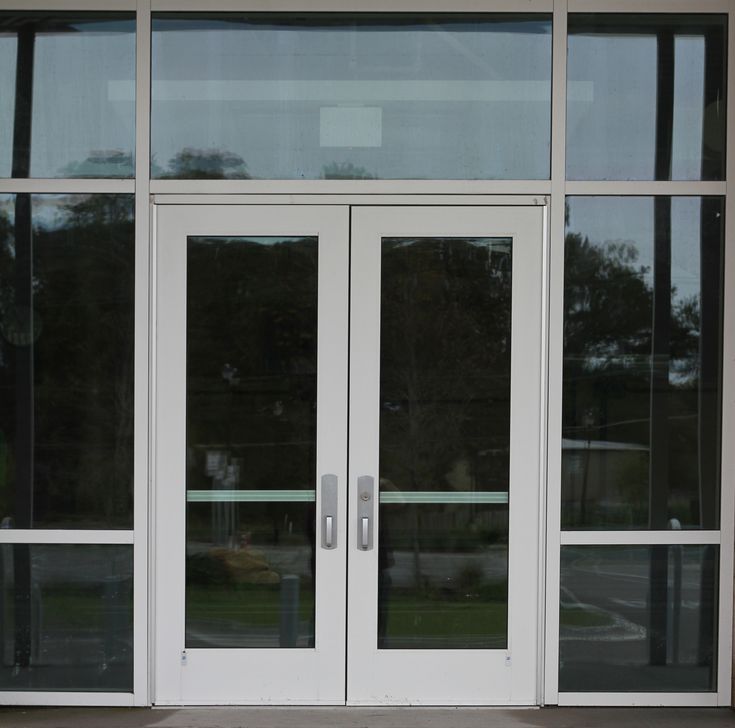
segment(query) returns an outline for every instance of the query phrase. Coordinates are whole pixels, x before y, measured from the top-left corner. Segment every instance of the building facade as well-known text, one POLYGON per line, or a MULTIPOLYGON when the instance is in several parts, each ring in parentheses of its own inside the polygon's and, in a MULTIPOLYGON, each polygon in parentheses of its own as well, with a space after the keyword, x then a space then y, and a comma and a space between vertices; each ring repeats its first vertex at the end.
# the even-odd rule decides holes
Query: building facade
POLYGON ((313 0, 0 0, 0 703, 98 705, 731 705, 735 488, 735 265, 731 82, 735 75, 731 0, 313 0))

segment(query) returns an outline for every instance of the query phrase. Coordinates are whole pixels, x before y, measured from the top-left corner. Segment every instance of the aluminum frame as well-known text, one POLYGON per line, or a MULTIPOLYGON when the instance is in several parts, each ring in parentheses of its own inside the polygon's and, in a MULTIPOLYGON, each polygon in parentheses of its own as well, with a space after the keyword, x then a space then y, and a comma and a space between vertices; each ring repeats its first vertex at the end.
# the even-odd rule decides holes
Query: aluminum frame
POLYGON ((349 204, 464 204, 488 204, 490 194, 498 204, 522 204, 530 198, 550 198, 545 268, 548 288, 545 299, 547 370, 544 381, 547 428, 541 483, 546 501, 543 568, 539 576, 543 616, 538 704, 585 705, 730 705, 732 666, 733 569, 735 540, 735 448, 722 447, 720 531, 678 531, 676 543, 720 543, 720 552, 717 692, 704 693, 559 693, 558 688, 559 557, 562 544, 598 544, 671 543, 674 536, 667 532, 560 532, 561 412, 563 305, 564 208, 566 195, 716 195, 725 197, 725 235, 722 442, 735 442, 735 153, 728 154, 726 182, 621 182, 565 180, 567 15, 572 12, 667 13, 723 13, 728 15, 728 141, 735 137, 735 0, 457 0, 375 0, 368 9, 364 0, 217 0, 206 3, 202 0, 0 0, 1 11, 137 11, 136 62, 136 179, 2 179, 0 193, 135 193, 136 269, 135 316, 135 498, 133 531, 0 530, 0 543, 128 543, 134 547, 134 693, 1 692, 0 703, 35 705, 150 705, 155 694, 149 640, 155 625, 155 595, 151 588, 153 569, 149 544, 152 519, 151 470, 155 455, 153 435, 155 382, 152 377, 155 352, 151 342, 155 326, 151 303, 155 285, 153 224, 156 204, 188 204, 194 201, 224 204, 280 203, 311 204, 340 201, 349 204), (190 181, 150 180, 150 36, 152 11, 293 11, 306 9, 313 11, 539 12, 553 14, 551 179, 496 181, 190 181))

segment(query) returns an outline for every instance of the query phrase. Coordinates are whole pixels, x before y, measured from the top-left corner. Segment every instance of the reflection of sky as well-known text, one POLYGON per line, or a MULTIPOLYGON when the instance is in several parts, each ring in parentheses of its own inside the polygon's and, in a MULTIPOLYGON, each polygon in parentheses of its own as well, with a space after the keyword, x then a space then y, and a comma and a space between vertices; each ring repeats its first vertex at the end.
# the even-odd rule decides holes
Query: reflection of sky
MULTIPOLYGON (((569 100, 567 122, 567 176, 571 179, 650 179, 654 178, 656 120, 657 42, 653 35, 575 35, 569 37, 568 65, 569 83, 592 83, 592 96, 578 96, 569 100)), ((705 44, 703 36, 676 36, 675 41, 672 179, 701 179, 701 157, 703 130, 704 63, 705 44)))
POLYGON ((403 24, 390 27, 375 25, 319 27, 154 20, 153 53, 153 101, 152 148, 157 164, 165 168, 171 158, 184 148, 219 148, 242 156, 251 176, 277 178, 320 177, 331 164, 353 164, 367 174, 384 178, 548 178, 549 171, 551 24, 545 20, 528 22, 403 24), (334 136, 322 125, 338 108, 353 110, 344 116, 354 127, 334 136))
POLYGON ((312 236, 291 236, 287 237, 277 236, 239 236, 235 237, 229 236, 189 236, 187 241, 199 244, 212 244, 216 245, 246 243, 267 246, 271 246, 302 242, 306 240, 317 240, 312 236))
POLYGON ((424 237, 418 238, 383 238, 383 241, 393 244, 395 248, 403 248, 421 244, 427 241, 441 240, 442 242, 456 240, 468 245, 475 247, 486 248, 490 250, 499 250, 503 252, 508 252, 508 249, 512 242, 512 238, 507 237, 497 238, 485 238, 451 237, 443 236, 440 238, 428 238, 424 237))
MULTIPOLYGON (((652 286, 653 278, 654 204, 651 197, 574 197, 569 199, 569 222, 567 230, 587 236, 596 245, 603 245, 608 242, 633 242, 638 253, 638 259, 633 265, 647 268, 646 282, 652 286)), ((700 248, 701 200, 696 197, 673 197, 671 226, 672 286, 676 287, 676 299, 700 295, 700 248)))
MULTIPOLYGON (((255 177, 319 177, 328 165, 352 163, 366 173, 387 178, 543 178, 548 176, 550 81, 550 24, 545 20, 487 23, 443 23, 440 19, 429 25, 313 27, 243 24, 156 19, 154 39, 154 100, 153 153, 162 167, 182 148, 223 149, 241 155, 255 177), (354 111, 343 116, 355 125, 332 147, 319 113, 340 108, 354 111), (258 82, 272 89, 259 97, 258 82), (347 146, 352 133, 356 146, 347 146)), ((134 45, 133 20, 77 24, 81 32, 39 34, 36 41, 32 166, 32 176, 59 176, 67 165, 110 152, 132 154, 134 134, 134 45)), ((571 34, 569 41, 568 169, 570 178, 650 179, 654 172, 657 39, 652 35, 615 34, 571 34)), ((696 179, 700 176, 703 130, 704 36, 679 34, 675 37, 673 178, 696 179)), ((17 42, 13 34, 0 35, 0 177, 10 174, 17 42)), ((116 175, 130 166, 98 163, 80 174, 116 175)))
MULTIPOLYGON (((80 24, 81 32, 38 34, 35 44, 31 174, 35 177, 62 177, 67 164, 84 162, 91 154, 114 152, 131 155, 134 150, 134 102, 132 98, 110 99, 109 82, 133 81, 135 74, 135 46, 134 21, 113 20, 104 23, 80 24)), ((14 103, 17 41, 15 35, 0 35, 0 176, 10 176, 14 103)), ((110 176, 117 173, 96 164, 99 176, 110 176)), ((125 164, 128 176, 132 170, 125 164)))
MULTIPOLYGON (((34 227, 49 230, 60 230, 68 224, 68 214, 65 208, 89 196, 85 194, 33 194, 32 199, 32 218, 34 227)), ((0 197, 0 214, 6 215, 13 222, 15 214, 15 195, 3 193, 0 197)))

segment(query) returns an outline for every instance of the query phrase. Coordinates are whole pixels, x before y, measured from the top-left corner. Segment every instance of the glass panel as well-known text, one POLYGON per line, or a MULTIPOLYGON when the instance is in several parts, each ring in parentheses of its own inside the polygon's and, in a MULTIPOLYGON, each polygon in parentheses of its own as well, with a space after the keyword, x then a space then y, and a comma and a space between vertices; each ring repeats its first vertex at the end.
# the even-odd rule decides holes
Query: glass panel
POLYGON ((391 179, 545 179, 549 178, 551 42, 551 24, 549 15, 332 14, 328 13, 273 14, 255 13, 244 15, 158 14, 153 19, 152 176, 156 178, 391 179))
POLYGON ((0 648, 2 652, 0 671, 0 690, 19 691, 110 691, 131 692, 133 688, 133 547, 124 545, 1 544, 0 549, 0 648))
POLYGON ((187 370, 187 502, 186 647, 314 647, 317 305, 318 239, 314 237, 188 237, 187 370))
POLYGON ((379 573, 379 648, 502 648, 507 646, 508 510, 510 429, 511 273, 512 242, 510 238, 382 238, 379 573))
POLYGON ((560 652, 559 690, 577 692, 679 692, 716 690, 718 572, 719 546, 658 545, 654 546, 563 546, 561 552, 560 652))
POLYGON ((639 529, 694 528, 717 529, 719 524, 722 298, 724 207, 722 198, 664 197, 568 198, 566 238, 562 470, 562 523, 564 528, 639 529))
POLYGON ((726 122, 725 77, 727 20, 725 15, 570 14, 569 18, 567 124, 567 178, 582 180, 724 180, 726 122))
POLYGON ((1 12, 0 20, 0 177, 132 177, 135 121, 135 20, 132 14, 106 13, 102 16, 86 13, 19 13, 1 12))
POLYGON ((133 195, 0 195, 0 528, 132 528, 133 474, 134 206, 133 195))

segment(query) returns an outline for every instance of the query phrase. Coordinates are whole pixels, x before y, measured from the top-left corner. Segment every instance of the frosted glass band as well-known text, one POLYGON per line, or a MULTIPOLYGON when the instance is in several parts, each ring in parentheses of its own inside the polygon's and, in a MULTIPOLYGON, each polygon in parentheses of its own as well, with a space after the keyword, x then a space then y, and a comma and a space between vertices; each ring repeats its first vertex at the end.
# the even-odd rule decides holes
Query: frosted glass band
POLYGON ((315 490, 221 490, 187 490, 187 502, 314 502, 316 498, 315 490))

